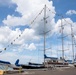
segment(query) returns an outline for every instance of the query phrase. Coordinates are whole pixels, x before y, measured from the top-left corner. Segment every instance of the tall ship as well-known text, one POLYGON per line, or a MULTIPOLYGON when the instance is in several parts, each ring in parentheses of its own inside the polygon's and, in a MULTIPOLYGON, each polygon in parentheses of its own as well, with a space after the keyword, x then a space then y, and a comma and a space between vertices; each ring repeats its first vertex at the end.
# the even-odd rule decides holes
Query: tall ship
MULTIPOLYGON (((61 27, 60 25, 61 29, 61 32, 62 36, 61 34, 62 46, 62 57, 60 57, 60 59, 57 57, 48 57, 46 54, 46 36, 51 30, 46 31, 47 29, 46 30, 46 25, 48 21, 47 18, 50 16, 47 16, 47 11, 46 13, 47 7, 49 11, 50 11, 48 7, 45 5, 44 6, 44 7, 39 14, 39 15, 43 12, 44 15, 42 21, 43 19, 44 24, 43 22, 44 28, 43 26, 44 30, 41 34, 43 35, 43 39, 44 39, 43 43, 44 47, 43 45, 44 50, 43 48, 43 54, 44 58, 43 59, 43 63, 42 64, 29 62, 29 64, 28 65, 16 63, 15 65, 17 66, 21 66, 23 68, 31 69, 29 68, 33 69, 42 68, 55 66, 53 67, 58 66, 60 67, 61 65, 61 67, 64 66, 68 66, 68 62, 67 61, 64 57, 64 41, 63 30, 62 19, 61 22, 61 27)), ((35 16, 37 17, 33 20, 32 24, 36 18, 37 19, 38 16, 35 16)), ((14 41, 15 41, 15 40, 14 39, 14 41)), ((12 43, 11 42, 11 44, 12 44, 12 43)), ((6 51, 6 48, 5 49, 6 51)), ((74 56, 73 57, 74 59, 74 56)), ((19 60, 18 61, 19 63, 19 60)))

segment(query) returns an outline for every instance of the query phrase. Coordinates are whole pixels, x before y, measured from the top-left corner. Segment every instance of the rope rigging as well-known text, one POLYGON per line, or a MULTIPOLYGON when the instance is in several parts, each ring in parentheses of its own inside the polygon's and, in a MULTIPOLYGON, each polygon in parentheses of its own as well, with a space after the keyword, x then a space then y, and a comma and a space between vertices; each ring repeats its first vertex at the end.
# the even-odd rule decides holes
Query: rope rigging
MULTIPOLYGON (((17 36, 8 46, 7 44, 7 48, 6 46, 3 50, 6 50, 11 44, 12 46, 14 42, 18 39, 19 39, 19 37, 22 37, 20 36, 24 33, 22 31, 21 34, 18 35, 18 37, 17 36)), ((32 23, 28 24, 31 26, 35 21, 42 12, 44 9, 44 7, 34 19, 34 20, 30 22, 32 23)), ((1 50, 0 53, 2 52, 1 50)))

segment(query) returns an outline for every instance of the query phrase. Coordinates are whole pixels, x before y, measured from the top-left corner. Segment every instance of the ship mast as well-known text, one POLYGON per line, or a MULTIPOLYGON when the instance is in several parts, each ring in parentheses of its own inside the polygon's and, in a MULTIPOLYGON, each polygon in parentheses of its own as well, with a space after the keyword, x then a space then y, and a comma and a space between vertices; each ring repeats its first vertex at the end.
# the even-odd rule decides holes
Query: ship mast
POLYGON ((62 51, 61 49, 62 53, 62 59, 64 60, 65 59, 64 56, 64 52, 69 49, 65 49, 64 51, 64 38, 68 36, 64 36, 63 29, 64 31, 64 26, 66 26, 62 24, 62 17, 61 19, 61 27, 60 25, 61 29, 61 35, 62 47, 62 51))
POLYGON ((62 25, 62 20, 61 18, 61 23, 62 35, 62 59, 64 59, 64 42, 63 39, 64 41, 63 32, 64 27, 62 25))
POLYGON ((64 61, 64 39, 65 37, 63 32, 64 26, 62 22, 62 17, 61 20, 61 27, 60 25, 61 29, 61 35, 62 47, 62 51, 61 49, 62 53, 62 58, 64 61))
POLYGON ((73 58, 72 62, 74 63, 74 37, 72 25, 71 26, 71 30, 72 42, 72 51, 73 53, 72 58, 73 58))
POLYGON ((62 18, 61 20, 61 27, 62 33, 61 31, 62 35, 62 38, 61 36, 62 40, 62 58, 64 61, 64 40, 63 42, 64 39, 63 34, 63 30, 64 28, 62 24, 62 18))
MULTIPOLYGON (((46 4, 44 7, 44 56, 45 54, 45 46, 46 38, 45 40, 46 36, 45 30, 46 26, 46 4)), ((44 66, 45 64, 45 55, 44 57, 44 66)))

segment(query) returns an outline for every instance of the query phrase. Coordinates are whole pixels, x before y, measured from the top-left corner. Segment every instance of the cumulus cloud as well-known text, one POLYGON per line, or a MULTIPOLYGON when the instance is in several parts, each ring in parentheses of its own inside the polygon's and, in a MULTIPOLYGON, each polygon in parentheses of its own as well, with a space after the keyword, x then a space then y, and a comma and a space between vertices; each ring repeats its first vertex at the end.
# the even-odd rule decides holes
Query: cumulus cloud
POLYGON ((0 43, 3 43, 8 41, 8 33, 9 35, 11 31, 12 33, 11 29, 8 29, 10 28, 6 26, 4 27, 0 27, 0 43))
MULTIPOLYGON (((54 8, 53 3, 51 0, 50 2, 47 0, 12 0, 12 3, 16 4, 17 6, 15 10, 17 12, 21 14, 21 17, 19 17, 11 15, 7 15, 7 16, 3 21, 3 22, 5 26, 0 28, 0 36, 1 34, 0 41, 0 48, 2 48, 8 44, 6 43, 10 44, 12 39, 13 45, 11 50, 13 50, 13 52, 17 52, 15 51, 22 52, 24 50, 35 50, 40 46, 36 46, 36 42, 34 43, 33 43, 29 41, 34 40, 32 41, 37 41, 40 40, 40 36, 38 35, 42 35, 44 32, 44 20, 43 22, 44 16, 44 12, 43 10, 42 15, 41 13, 32 25, 30 25, 31 22, 38 14, 43 8, 45 4, 46 4, 48 8, 46 8, 47 12, 46 13, 47 20, 46 21, 45 32, 52 30, 53 33, 51 34, 55 34, 54 33, 58 35, 62 34, 58 32, 61 30, 61 19, 58 19, 57 23, 55 23, 55 14, 54 14, 50 11, 47 9, 50 8, 53 12, 57 13, 55 11, 55 6, 54 8), (18 28, 17 28, 13 30, 12 29, 13 27, 20 26, 26 26, 27 24, 32 28, 26 28, 22 31, 18 28), (16 39, 21 33, 23 33, 20 38, 16 39), (15 39, 17 40, 13 42, 14 39, 15 39), (9 37, 8 35, 9 33, 9 37), (28 43, 30 42, 30 44, 28 43)), ((64 26, 65 24, 64 29, 63 31, 66 36, 67 34, 71 33, 71 29, 69 24, 66 22, 71 22, 69 23, 73 24, 74 32, 76 31, 75 28, 76 28, 75 25, 76 23, 74 22, 69 18, 65 18, 65 19, 66 20, 62 19, 62 23, 64 26)), ((4 54, 6 55, 4 56, 9 55, 8 57, 10 57, 14 59, 11 55, 12 55, 17 58, 19 58, 17 57, 21 55, 16 56, 16 53, 15 55, 11 53, 6 53, 8 54, 4 54)), ((56 49, 53 49, 53 50, 55 53, 55 55, 53 52, 53 56, 57 56, 56 55, 56 49)), ((20 59, 24 59, 25 57, 26 56, 21 56, 20 59)), ((41 47, 43 47, 43 46, 41 42, 41 47)), ((61 46, 60 44, 60 48, 61 50, 61 46)), ((52 46, 55 47, 55 46, 56 45, 52 46)), ((3 58, 2 55, 1 58, 3 58)), ((42 40, 40 41, 42 42, 42 40)))
POLYGON ((70 10, 66 12, 66 15, 71 15, 76 14, 76 10, 70 10))
POLYGON ((31 43, 28 48, 30 50, 36 50, 36 47, 34 43, 31 43))
MULTIPOLYGON (((13 3, 15 3, 18 7, 16 8, 16 11, 20 12, 23 15, 27 14, 28 15, 28 14, 32 14, 33 15, 32 13, 34 13, 35 12, 36 13, 36 10, 37 12, 40 10, 44 7, 45 3, 48 6, 52 8, 53 8, 52 5, 53 4, 52 1, 50 2, 47 0, 44 1, 44 0, 31 0, 31 1, 30 0, 26 0, 24 1, 24 0, 12 0, 13 3)), ((35 15, 35 14, 34 15, 35 15)))
MULTIPOLYGON (((0 28, 0 49, 2 49, 3 50, 3 48, 7 47, 9 45, 11 46, 12 45, 12 48, 14 45, 15 49, 17 49, 17 46, 19 48, 21 47, 21 45, 25 44, 26 41, 28 45, 28 42, 30 42, 31 40, 39 40, 39 37, 35 35, 34 30, 33 29, 26 29, 23 31, 23 34, 21 35, 21 37, 18 37, 22 32, 19 28, 17 28, 15 30, 10 29, 9 27, 6 26, 0 28), (8 35, 9 35, 9 36, 8 35), (18 37, 18 38, 17 37, 18 37), (12 44, 11 44, 12 43, 12 44), (16 46, 15 46, 16 45, 16 46)), ((33 49, 36 49, 35 45, 32 43, 28 47, 29 50, 33 50, 33 49)))
POLYGON ((30 39, 34 40, 38 40, 39 38, 39 37, 35 35, 35 31, 33 29, 29 29, 27 28, 23 31, 22 38, 24 38, 28 41, 32 40, 30 39), (26 34, 26 35, 25 36, 25 34, 26 34))
POLYGON ((29 51, 36 50, 36 45, 34 43, 26 44, 28 43, 24 43, 22 44, 17 48, 14 47, 13 50, 15 52, 22 52, 26 50, 31 50, 29 51))
POLYGON ((3 21, 4 24, 10 26, 8 27, 14 26, 12 27, 17 26, 28 24, 26 20, 27 20, 27 16, 17 17, 9 15, 7 17, 7 21, 5 18, 3 21))
MULTIPOLYGON (((26 25, 28 23, 29 25, 33 18, 34 19, 37 15, 43 8, 45 4, 53 11, 55 12, 55 9, 53 5, 52 1, 50 2, 47 0, 43 1, 45 0, 35 0, 37 1, 33 0, 31 1, 29 0, 13 0, 11 1, 17 5, 15 12, 16 11, 20 13, 21 13, 22 17, 17 17, 9 15, 8 14, 7 19, 3 20, 3 23, 9 26, 10 25, 10 26, 15 25, 15 26, 18 25, 26 25), (13 22, 10 24, 11 20, 13 22), (28 22, 29 20, 29 24, 28 22), (27 22, 27 23, 26 24, 26 22, 27 22), (12 23, 13 23, 13 24, 12 25, 12 23)), ((54 17, 54 14, 52 14, 51 17, 54 17)), ((42 19, 41 17, 43 16, 43 15, 39 18, 42 19)), ((50 13, 49 12, 49 14, 50 14, 50 13)))
MULTIPOLYGON (((64 35, 70 34, 71 36, 71 25, 72 25, 74 33, 75 33, 75 29, 76 25, 75 27, 75 22, 71 21, 73 20, 69 18, 64 18, 62 19, 63 31, 64 35)), ((59 19, 56 24, 54 28, 54 32, 57 34, 61 34, 61 19, 59 19)))
MULTIPOLYGON (((45 32, 52 29, 52 26, 56 25, 55 24, 55 19, 54 21, 55 14, 54 14, 50 12, 49 13, 48 7, 49 8, 54 12, 55 12, 55 6, 54 8, 53 3, 51 0, 50 2, 47 0, 30 0, 32 1, 28 0, 23 1, 25 0, 12 0, 13 3, 17 5, 16 10, 14 11, 16 11, 22 15, 21 17, 17 17, 12 15, 8 15, 7 18, 6 17, 3 21, 4 24, 10 27, 13 26, 17 26, 24 25, 24 26, 28 24, 29 26, 32 21, 40 12, 44 7, 45 3, 46 4, 48 8, 47 9, 46 7, 47 13, 46 11, 46 16, 47 18, 48 16, 47 21, 45 32)), ((32 26, 33 29, 35 30, 36 34, 39 34, 44 32, 44 24, 43 26, 44 22, 43 20, 44 14, 44 9, 42 13, 42 14, 39 15, 39 16, 35 21, 32 26)))

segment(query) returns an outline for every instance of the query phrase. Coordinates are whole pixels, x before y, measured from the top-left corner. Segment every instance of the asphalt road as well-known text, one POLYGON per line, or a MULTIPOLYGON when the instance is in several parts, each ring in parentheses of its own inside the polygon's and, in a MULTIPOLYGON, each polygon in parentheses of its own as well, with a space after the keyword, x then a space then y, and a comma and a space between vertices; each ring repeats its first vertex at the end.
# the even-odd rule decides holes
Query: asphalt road
POLYGON ((76 68, 57 68, 59 69, 55 69, 51 70, 52 69, 44 70, 26 70, 26 71, 22 73, 18 73, 14 74, 16 73, 12 74, 3 74, 6 75, 76 75, 76 68))

